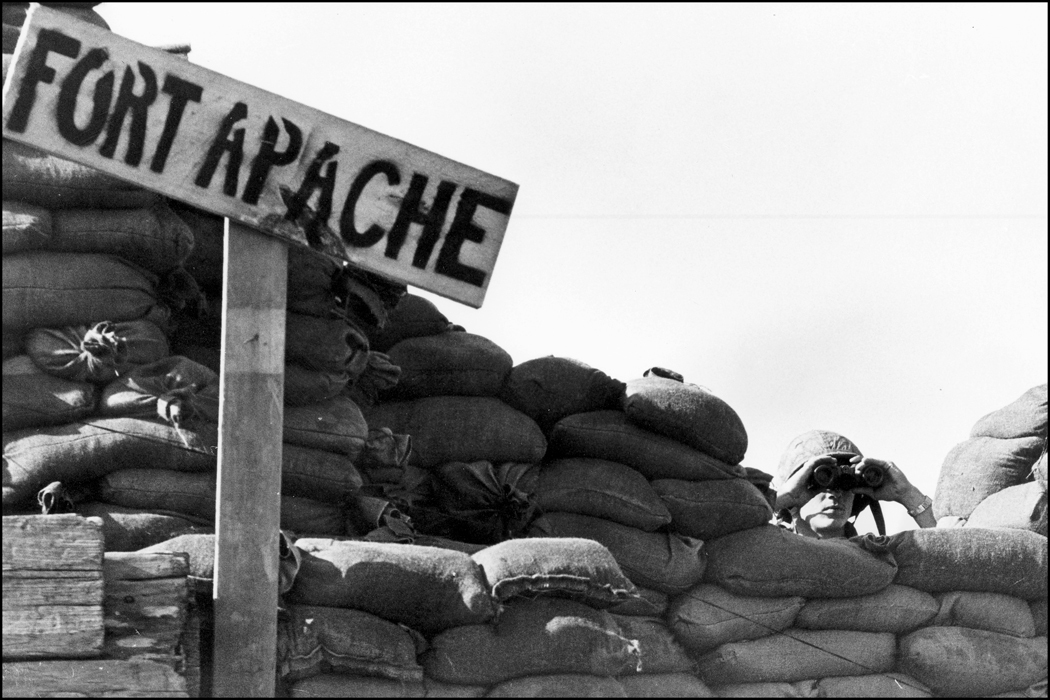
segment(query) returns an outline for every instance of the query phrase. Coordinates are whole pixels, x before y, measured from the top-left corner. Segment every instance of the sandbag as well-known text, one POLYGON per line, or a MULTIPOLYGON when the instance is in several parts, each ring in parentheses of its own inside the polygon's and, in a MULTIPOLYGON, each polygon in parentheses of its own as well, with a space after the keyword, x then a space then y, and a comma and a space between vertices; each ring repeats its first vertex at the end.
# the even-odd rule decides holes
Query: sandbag
POLYGON ((1001 527, 1030 530, 1046 537, 1048 533, 1047 494, 1047 481, 1037 480, 1006 488, 985 498, 971 513, 965 524, 969 527, 991 528, 1001 527))
POLYGON ((671 513, 646 479, 638 471, 619 463, 591 458, 562 458, 545 463, 537 472, 534 496, 539 507, 546 512, 556 511, 576 513, 609 520, 647 531, 654 531, 671 523, 671 513))
POLYGON ((217 423, 219 416, 219 376, 208 368, 187 358, 178 355, 166 357, 151 364, 134 367, 109 383, 102 389, 98 412, 104 416, 125 416, 158 417, 169 421, 174 425, 182 425, 192 421, 208 421, 217 423))
POLYGON ((466 554, 449 550, 411 545, 304 538, 295 543, 303 554, 300 572, 287 600, 294 603, 358 609, 427 633, 434 633, 459 625, 482 624, 493 617, 495 610, 481 567, 466 554))
POLYGON ((702 541, 673 533, 647 532, 609 521, 577 514, 553 512, 536 521, 529 534, 534 537, 572 537, 594 540, 609 549, 622 570, 633 583, 673 595, 683 592, 702 580, 707 562, 707 554, 702 541))
POLYGON ((403 399, 450 395, 463 396, 496 396, 513 365, 511 356, 494 342, 481 336, 464 332, 448 332, 437 335, 405 339, 390 348, 387 353, 391 362, 402 369, 398 383, 388 392, 388 396, 403 399))
POLYGON ((485 548, 471 556, 481 567, 490 586, 494 598, 502 602, 518 597, 532 598, 541 595, 552 595, 569 598, 597 607, 605 607, 629 601, 636 595, 634 585, 624 576, 612 555, 604 546, 590 540, 574 538, 524 538, 511 540, 485 548))
POLYGON ((937 695, 951 697, 979 697, 1024 688, 1046 677, 1047 669, 1047 641, 1045 637, 1025 639, 993 632, 959 627, 927 627, 914 632, 900 639, 900 669, 930 687, 937 695))
POLYGON ((340 306, 333 287, 334 282, 342 267, 340 262, 306 247, 296 246, 289 246, 288 251, 287 298, 286 303, 288 312, 326 318, 340 306))
MULTIPOLYGON (((189 272, 202 288, 220 295, 223 287, 224 245, 225 218, 201 210, 173 199, 169 204, 172 211, 189 227, 194 239, 194 246, 189 256, 184 263, 185 269, 189 272)), ((293 289, 288 289, 289 296, 294 295, 293 289)), ((290 247, 289 254, 289 263, 292 255, 290 247)))
POLYGON ((585 674, 554 674, 550 675, 534 675, 505 681, 494 686, 485 697, 494 698, 552 698, 556 697, 573 698, 622 698, 627 697, 621 684, 612 678, 585 674))
POLYGON ((781 682, 742 683, 714 686, 712 689, 716 696, 722 698, 814 698, 818 697, 815 680, 810 679, 793 683, 781 682))
POLYGON ((711 540, 707 543, 708 565, 704 580, 718 585, 738 595, 775 597, 796 595, 811 598, 851 597, 871 594, 881 590, 893 582, 897 571, 892 556, 884 552, 869 552, 851 540, 806 538, 774 525, 764 525, 711 540))
POLYGON ((719 697, 704 682, 692 673, 666 673, 664 674, 646 674, 631 676, 622 676, 617 679, 623 687, 627 698, 706 698, 719 697))
POLYGON ((934 697, 926 685, 903 673, 893 672, 889 673, 825 678, 816 681, 817 697, 826 698, 927 698, 934 697))
POLYGON ((700 584, 673 600, 667 616, 668 624, 680 643, 694 652, 706 652, 730 642, 760 638, 791 627, 805 601, 801 596, 768 597, 738 596, 712 584, 700 584))
POLYGON ((642 674, 653 674, 683 672, 693 672, 696 665, 662 619, 650 617, 613 616, 624 636, 637 642, 639 647, 640 661, 635 671, 642 674))
POLYGON ((281 488, 283 494, 315 499, 327 503, 342 503, 359 492, 363 484, 363 479, 348 457, 328 451, 294 445, 284 444, 282 450, 281 488))
POLYGON ((571 415, 561 420, 553 428, 549 453, 550 457, 591 457, 615 461, 633 467, 650 480, 670 478, 699 481, 713 479, 743 478, 747 475, 742 467, 727 464, 677 441, 631 424, 624 412, 607 410, 571 415))
POLYGON ((209 424, 197 424, 191 429, 179 429, 154 421, 136 418, 115 418, 111 419, 94 419, 88 423, 10 432, 3 435, 3 505, 5 509, 22 504, 35 497, 38 490, 55 481, 71 484, 92 482, 109 473, 123 469, 139 468, 166 469, 177 471, 214 471, 216 467, 217 427, 209 424))
POLYGON ((361 331, 345 318, 319 318, 302 314, 288 313, 286 317, 285 335, 286 339, 285 354, 286 361, 297 364, 304 368, 321 372, 345 372, 349 375, 359 375, 367 363, 369 348, 367 339, 361 331))
POLYGON ((410 293, 404 295, 389 316, 386 326, 370 333, 370 347, 384 353, 404 339, 429 336, 448 332, 452 325, 442 312, 428 299, 410 293))
POLYGON ((1035 635, 1044 637, 1047 636, 1048 624, 1048 602, 1046 598, 1038 600, 1030 601, 1029 604, 1033 618, 1035 635))
POLYGON ((156 291, 157 277, 114 256, 90 254, 58 253, 47 251, 32 251, 2 258, 3 272, 3 324, 5 328, 24 330, 31 328, 89 325, 103 319, 114 322, 127 321, 144 317, 157 305, 156 291))
POLYGON ((609 612, 619 615, 650 617, 658 617, 662 618, 667 611, 669 604, 669 597, 666 593, 642 587, 636 585, 637 598, 616 605, 609 608, 609 612))
POLYGON ((970 437, 989 437, 1007 439, 1022 437, 1038 437, 1047 438, 1048 426, 1048 392, 1047 383, 1030 389, 1010 404, 986 415, 976 422, 970 433, 970 437))
POLYGON ((939 608, 935 617, 929 622, 929 626, 947 627, 954 626, 985 630, 1018 637, 1030 638, 1036 636, 1035 623, 1030 606, 1027 602, 1016 597, 995 593, 964 591, 954 591, 937 595, 939 608))
POLYGON ((283 411, 283 439, 285 443, 325 450, 341 454, 353 461, 357 460, 364 449, 369 436, 369 428, 358 406, 347 396, 337 396, 325 402, 304 406, 288 406, 283 411))
POLYGON ((495 463, 508 462, 535 463, 541 460, 546 450, 546 440, 535 421, 493 397, 466 397, 444 396, 381 404, 365 414, 370 427, 388 427, 395 433, 412 435, 413 449, 410 463, 421 468, 430 469, 446 462, 469 462, 485 460, 495 463))
POLYGON ((444 682, 468 684, 493 684, 519 677, 560 673, 578 673, 611 676, 638 668, 639 656, 637 644, 624 636, 611 615, 574 601, 552 598, 539 598, 535 600, 520 600, 507 604, 495 624, 460 626, 448 630, 432 638, 430 648, 420 659, 428 677, 444 682))
POLYGON ((52 234, 52 219, 49 211, 40 207, 21 202, 4 200, 2 204, 3 209, 2 224, 3 239, 2 244, 2 254, 6 256, 25 251, 45 248, 52 234))
POLYGON ((609 376, 603 372, 575 359, 548 356, 527 361, 513 367, 507 376, 499 393, 501 400, 532 418, 548 436, 555 424, 563 418, 572 414, 606 410, 619 410, 625 391, 625 384, 609 376))
POLYGON ((195 519, 190 519, 169 513, 159 513, 92 501, 76 505, 75 512, 80 516, 99 518, 102 522, 102 531, 106 551, 121 552, 139 550, 184 534, 206 534, 213 533, 213 528, 195 519))
MULTIPOLYGON (((334 372, 313 370, 289 361, 285 364, 284 381, 284 404, 290 406, 306 406, 325 402, 336 397, 346 388, 349 381, 349 375, 344 371, 334 372)), ((214 362, 218 363, 217 353, 214 362)), ((202 358, 197 360, 203 362, 202 358)))
POLYGON ((89 383, 55 377, 39 369, 27 355, 19 355, 2 362, 3 389, 2 424, 4 433, 39 426, 68 424, 95 413, 98 397, 98 388, 89 383))
POLYGON ((295 682, 288 690, 290 698, 415 698, 425 697, 425 685, 420 682, 406 682, 380 678, 332 673, 320 675, 295 682))
POLYGON ((706 682, 714 685, 740 683, 773 682, 795 682, 807 679, 889 672, 893 670, 896 662, 896 639, 893 634, 846 631, 814 631, 791 628, 783 632, 754 640, 728 643, 698 659, 699 673, 706 682))
POLYGON ((144 319, 114 323, 103 321, 90 325, 68 326, 57 328, 36 328, 27 332, 24 337, 26 352, 37 366, 53 375, 77 381, 88 381, 102 384, 112 381, 122 372, 136 366, 153 363, 171 354, 166 335, 156 324, 144 319))
POLYGON ((949 516, 968 517, 985 498, 1006 488, 1020 484, 1029 479, 1032 472, 1032 468, 1045 446, 1045 437, 1024 437, 1009 439, 986 437, 976 437, 957 444, 947 455, 941 467, 934 498, 934 514, 938 519, 949 516))
POLYGON ((726 402, 700 386, 655 375, 645 377, 627 382, 623 410, 629 420, 640 426, 684 443, 729 464, 736 465, 742 460, 747 448, 747 435, 739 416, 726 402))
POLYGON ((506 462, 497 465, 485 460, 470 462, 449 462, 435 467, 430 473, 433 508, 415 512, 414 516, 425 531, 479 544, 493 544, 525 535, 537 513, 536 504, 522 486, 524 476, 533 465, 516 462, 506 462))
POLYGON ((360 376, 346 388, 346 394, 362 407, 374 407, 378 402, 380 394, 396 385, 400 376, 400 367, 391 363, 388 356, 383 353, 370 351, 368 355, 368 362, 360 376))
POLYGON ((671 515, 673 531, 705 540, 715 538, 734 532, 759 526, 772 520, 773 511, 762 492, 746 479, 691 481, 667 479, 652 481, 652 489, 663 501, 671 515))
POLYGON ((795 621, 795 626, 806 629, 832 629, 903 634, 923 625, 930 624, 939 611, 938 601, 930 594, 910 587, 892 584, 884 589, 871 595, 848 598, 813 599, 806 602, 795 621))
POLYGON ((353 675, 378 677, 407 682, 423 682, 423 670, 416 660, 417 644, 422 645, 423 640, 414 638, 410 632, 401 626, 361 611, 318 606, 291 605, 278 617, 277 660, 278 676, 288 682, 331 672, 353 675))
POLYGON ((70 208, 103 209, 144 208, 162 200, 159 195, 89 167, 52 155, 34 147, 3 139, 2 144, 2 186, 5 199, 21 201, 53 210, 70 208))

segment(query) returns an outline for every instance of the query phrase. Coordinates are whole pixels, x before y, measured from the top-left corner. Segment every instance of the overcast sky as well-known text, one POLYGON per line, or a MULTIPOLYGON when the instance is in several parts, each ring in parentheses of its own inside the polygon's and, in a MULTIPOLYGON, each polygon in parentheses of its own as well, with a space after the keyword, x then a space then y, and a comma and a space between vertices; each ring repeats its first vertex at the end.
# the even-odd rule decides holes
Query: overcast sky
MULTIPOLYGON (((500 344, 518 362, 546 355, 573 356, 626 382, 655 364, 673 369, 727 401, 741 415, 751 442, 743 464, 772 472, 791 437, 815 427, 843 432, 871 456, 893 460, 931 497, 943 458, 979 418, 1047 380, 1047 4, 1039 4, 415 5, 104 3, 97 9, 117 33, 147 44, 189 42, 195 63, 518 183, 520 190, 483 308, 477 310, 430 295, 450 319, 500 344)), ((887 510, 890 531, 915 525, 895 505, 887 510)))

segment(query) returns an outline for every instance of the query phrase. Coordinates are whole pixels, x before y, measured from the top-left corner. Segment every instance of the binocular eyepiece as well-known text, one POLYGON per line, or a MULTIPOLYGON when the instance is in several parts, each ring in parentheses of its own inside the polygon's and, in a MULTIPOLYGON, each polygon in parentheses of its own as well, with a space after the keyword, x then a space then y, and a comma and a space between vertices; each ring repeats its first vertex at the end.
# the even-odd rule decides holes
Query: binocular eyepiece
POLYGON ((813 471, 809 486, 815 490, 840 490, 847 491, 857 488, 877 488, 883 484, 885 473, 881 467, 874 465, 856 465, 849 462, 849 458, 839 458, 839 463, 834 465, 819 465, 813 471))

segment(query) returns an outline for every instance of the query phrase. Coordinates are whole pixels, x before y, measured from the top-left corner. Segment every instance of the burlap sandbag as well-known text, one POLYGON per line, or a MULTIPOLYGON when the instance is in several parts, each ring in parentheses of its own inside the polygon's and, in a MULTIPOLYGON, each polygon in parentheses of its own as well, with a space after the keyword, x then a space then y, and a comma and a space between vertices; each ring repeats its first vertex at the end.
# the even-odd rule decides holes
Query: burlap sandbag
POLYGON ((148 272, 116 257, 104 255, 32 251, 2 258, 3 270, 3 324, 5 328, 19 329, 87 325, 103 320, 117 322, 143 318, 157 304, 156 289, 157 277, 148 272))
POLYGON ((443 682, 467 684, 493 684, 519 677, 560 673, 578 673, 612 676, 636 669, 640 659, 637 644, 624 636, 611 615, 574 601, 552 598, 539 598, 535 600, 520 600, 507 604, 495 624, 462 626, 450 629, 432 638, 430 649, 420 658, 427 676, 443 682))
POLYGON ((700 676, 708 683, 714 685, 763 682, 795 682, 809 679, 888 672, 893 670, 896 662, 896 639, 893 634, 846 631, 814 631, 791 628, 783 632, 755 640, 728 643, 698 659, 700 676))
POLYGON ((718 459, 734 465, 742 460, 747 448, 747 433, 739 417, 726 402, 700 386, 658 376, 652 375, 627 382, 623 407, 628 419, 640 426, 682 442, 718 459))
POLYGON ((704 579, 739 595, 779 597, 795 595, 812 598, 851 597, 876 593, 892 583, 897 572, 892 556, 884 552, 870 553, 856 543, 843 539, 817 539, 802 537, 780 527, 765 525, 711 540, 707 543, 708 565, 704 579))
POLYGON ((616 462, 591 458, 561 458, 542 465, 537 472, 534 496, 539 507, 545 511, 571 512, 608 520, 647 531, 654 531, 671 523, 671 513, 646 479, 636 470, 616 462))
POLYGON ((282 449, 282 494, 309 498, 328 503, 345 503, 347 499, 358 493, 364 483, 362 477, 348 457, 328 451, 288 444, 283 444, 282 449))
POLYGON ((986 415, 976 422, 971 431, 970 437, 990 437, 1007 439, 1022 437, 1047 437, 1048 415, 1047 401, 1048 394, 1047 383, 1030 389, 1010 404, 986 415))
POLYGON ((816 680, 810 679, 793 683, 782 682, 748 683, 742 683, 712 686, 715 697, 728 698, 817 698, 816 680))
POLYGON ((138 418, 113 418, 109 419, 92 419, 90 423, 24 430, 3 434, 3 504, 5 508, 30 501, 42 487, 55 481, 71 484, 92 482, 111 472, 134 468, 168 469, 176 471, 215 471, 218 436, 216 426, 204 423, 197 424, 191 429, 177 429, 165 424, 138 418))
POLYGON ((105 210, 101 209, 58 209, 52 215, 53 232, 46 248, 50 250, 74 253, 99 253, 119 256, 155 273, 163 274, 181 266, 191 253, 194 243, 192 232, 181 219, 174 214, 165 202, 161 201, 146 209, 105 210))
POLYGON ((833 629, 902 634, 930 623, 938 613, 938 601, 930 594, 910 587, 892 584, 881 591, 870 595, 850 598, 813 599, 806 602, 795 621, 795 626, 807 629, 833 629))
POLYGON ((484 460, 471 462, 447 462, 429 470, 430 502, 425 510, 416 511, 413 516, 423 531, 483 545, 495 544, 505 540, 524 536, 537 514, 536 504, 523 485, 526 475, 533 470, 534 465, 517 462, 494 463, 484 460))
POLYGON ((979 697, 1024 688, 1044 678, 1047 672, 1047 641, 1045 637, 1025 639, 993 632, 959 627, 926 627, 900 639, 900 669, 930 687, 937 695, 949 697, 979 697))
POLYGON ((719 696, 693 673, 667 673, 665 674, 646 674, 631 676, 622 676, 617 679, 622 684, 627 698, 709 698, 719 696))
MULTIPOLYGON (((188 226, 194 237, 194 247, 184 264, 185 268, 205 291, 221 296, 223 284, 225 218, 204 211, 178 201, 173 200, 168 203, 174 213, 188 226)), ((295 294, 290 289, 288 294, 295 294)))
POLYGON ((387 351, 391 362, 402 369, 398 383, 388 391, 388 396, 404 399, 451 395, 464 396, 496 396, 513 364, 511 356, 494 342, 482 336, 464 332, 448 332, 437 335, 402 340, 387 351))
POLYGON ((325 402, 303 406, 287 406, 283 415, 283 439, 285 443, 325 450, 341 454, 353 461, 357 460, 361 454, 369 435, 369 428, 358 406, 347 396, 338 396, 325 402))
POLYGON ((1033 618, 1035 635, 1045 637, 1048 631, 1048 602, 1046 598, 1041 599, 1028 602, 1033 618))
POLYGON ((550 457, 594 457, 625 464, 636 469, 649 479, 680 479, 698 481, 712 479, 742 478, 747 476, 742 467, 727 464, 677 441, 631 424, 623 412, 607 410, 571 415, 559 421, 551 432, 550 457))
POLYGON ((485 460, 495 463, 508 462, 535 463, 541 460, 546 450, 546 440, 535 421, 493 397, 465 397, 445 396, 381 404, 365 414, 371 428, 388 427, 395 433, 411 435, 414 444, 410 464, 426 469, 448 462, 469 462, 485 460))
POLYGON ((672 520, 671 526, 674 531, 704 540, 717 538, 734 532, 759 526, 770 521, 774 515, 772 509, 760 490, 746 479, 691 481, 668 479, 652 481, 652 488, 669 510, 672 520))
POLYGON ((486 548, 471 556, 481 567, 492 590, 493 597, 500 601, 506 601, 516 597, 532 597, 547 595, 570 598, 597 607, 604 608, 631 600, 635 595, 635 587, 623 574, 609 550, 594 541, 576 538, 522 538, 507 541, 486 548))
POLYGON ((934 498, 934 514, 938 519, 949 516, 969 517, 972 512, 985 498, 1006 488, 1020 484, 1029 479, 1036 460, 1040 457, 1045 445, 1045 437, 1024 437, 1009 439, 986 437, 969 438, 955 446, 946 456, 940 471, 934 498))
POLYGON ((1048 536, 1047 491, 1047 481, 1037 480, 1006 488, 985 498, 971 513, 965 524, 968 527, 1001 527, 1030 530, 1044 536, 1048 536))
POLYGON ((4 433, 38 426, 57 425, 75 422, 94 413, 98 398, 98 389, 93 384, 52 376, 35 365, 28 355, 19 355, 2 362, 3 389, 2 424, 4 433))
POLYGON ((513 367, 504 382, 499 394, 503 401, 534 419, 547 435, 557 422, 569 415, 594 411, 619 409, 625 392, 625 384, 609 376, 603 372, 575 359, 549 356, 527 361, 513 367))
POLYGON ((694 652, 706 652, 730 642, 760 638, 791 627, 806 599, 799 596, 766 597, 738 596, 712 584, 700 584, 672 601, 667 617, 669 625, 679 642, 694 652))
POLYGON ((27 353, 38 367, 56 376, 78 381, 89 381, 102 384, 115 380, 119 373, 140 365, 153 363, 171 354, 166 335, 156 324, 144 319, 114 323, 103 321, 90 325, 68 326, 57 328, 35 328, 26 333, 23 340, 27 353))
POLYGON ((365 612, 320 606, 291 605, 278 616, 277 661, 278 675, 286 681, 293 681, 331 672, 353 675, 371 676, 418 683, 423 681, 423 668, 416 662, 417 644, 424 642, 402 627, 365 612))
POLYGON ((99 518, 102 522, 102 530, 106 551, 134 551, 160 543, 180 535, 195 533, 202 534, 213 533, 213 527, 196 520, 169 513, 159 513, 93 501, 79 504, 75 512, 80 516, 99 518))
MULTIPOLYGON (((284 383, 284 403, 289 406, 307 406, 328 401, 340 395, 347 386, 349 379, 347 372, 318 371, 304 367, 293 362, 289 362, 285 364, 284 383)), ((218 366, 218 351, 215 351, 214 363, 218 366)), ((197 361, 208 364, 204 359, 198 357, 197 361)))
POLYGON ((669 596, 665 593, 644 587, 636 586, 637 598, 621 603, 609 608, 609 612, 619 615, 650 617, 663 617, 667 611, 670 601, 669 596))
POLYGON ((22 201, 52 210, 74 208, 92 209, 145 208, 160 200, 160 195, 133 185, 89 167, 52 155, 30 146, 2 139, 2 186, 5 199, 22 201))
POLYGON ((620 627, 624 636, 638 642, 640 654, 640 662, 635 671, 642 674, 653 674, 683 672, 693 672, 696 666, 683 647, 675 637, 665 621, 659 618, 651 617, 613 616, 620 627))
POLYGON ((178 426, 194 419, 218 423, 219 411, 219 376, 208 368, 187 358, 175 355, 163 358, 150 364, 134 367, 109 383, 103 388, 99 404, 99 414, 105 416, 123 416, 160 417, 178 426))
POLYGON ((911 676, 897 672, 821 679, 816 682, 817 697, 826 698, 927 698, 934 697, 927 686, 911 676))
POLYGON ((341 262, 307 248, 298 246, 288 246, 287 302, 287 310, 294 313, 325 318, 340 305, 333 288, 334 281, 342 266, 341 262))
POLYGON ((615 678, 584 674, 554 674, 550 675, 535 675, 505 681, 494 686, 485 697, 492 698, 551 698, 555 697, 578 698, 622 698, 627 697, 621 684, 615 678))
POLYGON ((294 588, 289 594, 289 602, 359 609, 429 634, 460 625, 481 624, 493 618, 495 610, 482 569, 465 553, 431 547, 311 538, 298 539, 296 545, 303 553, 302 565, 294 588))
POLYGON ((929 622, 929 626, 957 626, 985 630, 1018 637, 1030 638, 1036 636, 1035 623, 1030 606, 1027 602, 1016 597, 995 593, 964 591, 953 591, 937 595, 939 608, 935 617, 929 622))
POLYGON ((702 541, 673 533, 659 532, 647 532, 610 521, 572 513, 553 512, 547 514, 536 522, 530 532, 533 537, 572 537, 594 540, 609 549, 622 570, 633 583, 672 595, 683 592, 702 580, 707 562, 707 554, 702 541))
POLYGON ((403 296, 389 317, 387 323, 381 330, 373 331, 370 336, 370 344, 373 349, 384 353, 401 341, 408 338, 423 337, 440 334, 448 331, 452 325, 444 314, 428 299, 410 293, 403 296))
POLYGON ((6 256, 25 251, 46 248, 52 233, 52 222, 51 213, 43 208, 21 202, 4 200, 2 204, 3 209, 2 224, 2 254, 6 256))
POLYGON ((302 314, 287 313, 285 335, 286 339, 285 354, 286 360, 308 369, 324 372, 345 372, 354 376, 359 375, 367 363, 369 348, 367 339, 361 331, 345 318, 319 318, 302 314))

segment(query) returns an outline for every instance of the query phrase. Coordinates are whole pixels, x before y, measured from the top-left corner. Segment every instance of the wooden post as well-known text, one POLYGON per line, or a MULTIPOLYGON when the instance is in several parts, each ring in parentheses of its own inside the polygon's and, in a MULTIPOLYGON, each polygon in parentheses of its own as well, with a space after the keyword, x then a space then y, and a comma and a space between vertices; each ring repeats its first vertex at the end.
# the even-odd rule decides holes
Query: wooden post
POLYGON ((287 263, 286 243, 227 219, 224 268, 223 343, 220 378, 220 408, 214 585, 215 644, 213 693, 217 697, 273 697, 275 690, 275 670, 283 411, 283 397, 287 263))

